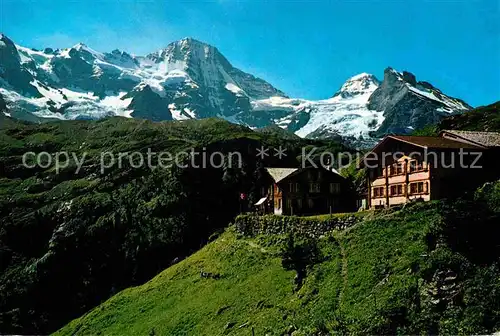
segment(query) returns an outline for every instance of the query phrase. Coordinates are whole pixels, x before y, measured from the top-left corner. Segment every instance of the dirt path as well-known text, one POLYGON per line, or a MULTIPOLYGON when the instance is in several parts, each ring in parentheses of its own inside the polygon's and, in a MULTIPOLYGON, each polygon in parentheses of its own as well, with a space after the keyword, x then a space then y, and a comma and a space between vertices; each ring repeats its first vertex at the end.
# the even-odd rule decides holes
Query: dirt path
POLYGON ((346 290, 348 283, 348 263, 344 247, 340 239, 337 238, 338 244, 339 242, 340 251, 342 259, 341 274, 343 279, 343 283, 339 296, 338 306, 341 307, 345 290, 346 290))

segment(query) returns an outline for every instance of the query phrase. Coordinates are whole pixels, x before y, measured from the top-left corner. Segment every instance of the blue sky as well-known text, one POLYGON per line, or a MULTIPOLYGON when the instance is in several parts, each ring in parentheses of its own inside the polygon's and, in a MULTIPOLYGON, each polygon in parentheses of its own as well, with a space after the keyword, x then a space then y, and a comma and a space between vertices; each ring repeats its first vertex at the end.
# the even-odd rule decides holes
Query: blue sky
POLYGON ((463 99, 473 106, 489 104, 500 99, 500 0, 431 1, 411 0, 394 1, 358 0, 301 1, 293 0, 272 1, 256 0, 237 1, 223 0, 206 2, 190 1, 92 1, 0 0, 0 30, 20 45, 37 48, 48 47, 68 47, 82 41, 98 51, 109 51, 116 48, 137 54, 145 54, 166 46, 169 42, 188 36, 204 41, 216 46, 235 66, 265 79, 291 96, 313 99, 329 98, 348 77, 363 72, 373 73, 382 80, 384 68, 388 66, 413 72, 419 80, 429 81, 446 93, 463 99))

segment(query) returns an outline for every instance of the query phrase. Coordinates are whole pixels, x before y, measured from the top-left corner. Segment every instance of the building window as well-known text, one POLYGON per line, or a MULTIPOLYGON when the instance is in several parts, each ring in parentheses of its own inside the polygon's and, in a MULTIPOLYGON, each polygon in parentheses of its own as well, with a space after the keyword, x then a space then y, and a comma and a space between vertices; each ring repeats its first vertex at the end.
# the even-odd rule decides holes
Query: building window
POLYGON ((302 200, 303 199, 297 199, 297 205, 298 209, 301 209, 303 205, 302 200))
POLYGON ((390 195, 393 196, 398 196, 403 195, 403 185, 401 184, 397 185, 392 185, 390 188, 390 195))
POLYGON ((410 194, 418 194, 427 193, 428 191, 428 182, 416 182, 410 184, 410 194))
POLYGON ((398 162, 387 167, 389 168, 388 172, 389 176, 399 175, 404 173, 404 167, 403 163, 398 162))
POLYGON ((403 164, 399 162, 397 163, 396 164, 396 174, 398 175, 403 174, 403 164))
POLYGON ((395 169, 393 165, 391 165, 387 167, 388 169, 388 175, 390 176, 395 175, 395 169))
POLYGON ((335 194, 341 193, 340 192, 340 183, 330 183, 330 193, 335 194))
POLYGON ((298 183, 289 183, 289 188, 290 192, 300 192, 300 184, 298 183))
POLYGON ((309 192, 314 193, 320 192, 320 183, 310 183, 309 186, 309 192))
POLYGON ((313 199, 308 199, 308 206, 310 209, 314 208, 314 203, 313 199))
POLYGON ((282 207, 282 199, 278 199, 278 207, 276 208, 281 209, 282 207))
POLYGON ((292 208, 292 203, 290 199, 287 199, 286 204, 287 208, 290 209, 292 208))
POLYGON ((414 172, 418 169, 417 168, 416 169, 417 165, 416 161, 410 161, 409 164, 409 170, 410 172, 414 172))
POLYGON ((322 172, 320 171, 318 171, 318 175, 316 176, 318 176, 318 180, 321 180, 322 178, 322 172))
POLYGON ((338 208, 340 203, 338 199, 337 198, 327 199, 327 204, 328 210, 332 212, 338 208))
POLYGON ((415 160, 413 160, 409 162, 409 168, 410 172, 416 172, 424 170, 422 162, 418 162, 415 160))
POLYGON ((261 187, 261 195, 264 196, 267 194, 266 191, 266 187, 261 187))
POLYGON ((377 198, 378 197, 383 197, 384 195, 384 187, 375 187, 373 190, 373 197, 377 198))

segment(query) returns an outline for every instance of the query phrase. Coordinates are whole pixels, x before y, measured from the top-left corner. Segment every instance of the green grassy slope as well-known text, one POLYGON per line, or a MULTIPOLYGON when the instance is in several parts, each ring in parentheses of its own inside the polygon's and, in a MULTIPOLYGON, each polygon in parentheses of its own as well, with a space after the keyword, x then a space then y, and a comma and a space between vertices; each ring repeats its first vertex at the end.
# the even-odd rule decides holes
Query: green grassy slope
POLYGON ((414 131, 412 135, 427 136, 437 136, 441 130, 479 131, 500 132, 500 101, 489 105, 478 107, 468 112, 451 116, 442 120, 436 125, 430 125, 422 129, 414 131))
MULTIPOLYGON (((402 211, 377 215, 346 231, 333 233, 317 241, 303 241, 297 236, 291 245, 289 236, 241 237, 231 229, 190 257, 169 268, 144 285, 124 290, 82 317, 73 321, 55 334, 60 335, 133 335, 253 335, 283 335, 323 335, 331 333, 360 333, 377 334, 414 333, 450 334, 491 332, 500 326, 500 285, 498 268, 494 262, 474 259, 468 248, 462 249, 447 241, 452 235, 465 234, 472 245, 477 244, 469 227, 458 225, 458 218, 473 216, 482 218, 476 229, 486 224, 493 214, 482 208, 481 213, 489 215, 465 214, 459 209, 444 203, 416 204, 402 211), (306 276, 301 286, 294 284, 295 271, 290 266, 290 256, 307 261, 306 276), (200 276, 202 271, 220 275, 220 278, 207 278, 200 276), (448 277, 444 284, 439 280, 444 276, 448 277)), ((498 255, 498 251, 488 242, 480 239, 490 252, 498 255)))
POLYGON ((439 125, 439 130, 450 129, 468 131, 485 131, 500 132, 500 101, 489 105, 479 107, 469 112, 463 114, 452 116, 441 121, 439 125))

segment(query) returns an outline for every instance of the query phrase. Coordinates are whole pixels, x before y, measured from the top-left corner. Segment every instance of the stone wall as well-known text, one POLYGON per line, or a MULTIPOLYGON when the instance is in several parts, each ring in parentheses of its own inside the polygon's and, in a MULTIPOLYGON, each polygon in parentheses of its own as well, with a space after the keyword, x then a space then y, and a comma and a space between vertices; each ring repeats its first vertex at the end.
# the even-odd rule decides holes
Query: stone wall
POLYGON ((235 220, 235 227, 238 233, 248 236, 255 236, 261 234, 279 234, 294 233, 304 237, 317 238, 333 230, 342 230, 352 226, 363 220, 364 216, 360 213, 352 213, 354 214, 330 215, 308 217, 286 216, 268 215, 260 216, 252 214, 248 215, 240 215, 235 220))

